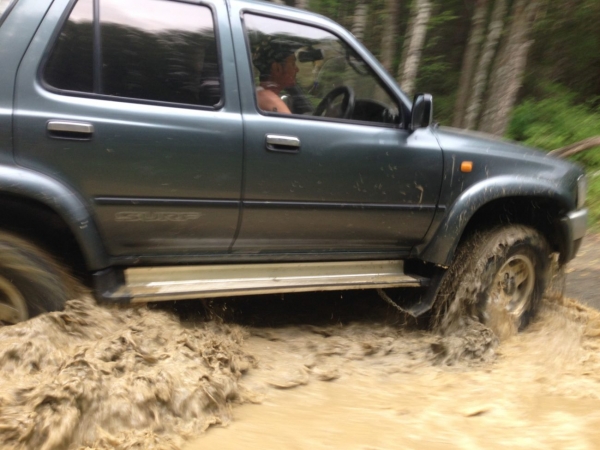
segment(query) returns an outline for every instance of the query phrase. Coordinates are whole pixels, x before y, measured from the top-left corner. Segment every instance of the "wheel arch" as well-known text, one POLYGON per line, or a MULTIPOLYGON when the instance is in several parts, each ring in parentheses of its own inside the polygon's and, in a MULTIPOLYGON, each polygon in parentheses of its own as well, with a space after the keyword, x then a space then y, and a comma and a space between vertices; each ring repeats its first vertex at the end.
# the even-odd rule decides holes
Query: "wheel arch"
POLYGON ((560 219, 568 211, 574 208, 569 193, 562 192, 550 183, 537 180, 521 180, 517 182, 507 177, 489 179, 470 188, 458 197, 444 217, 432 238, 419 254, 419 258, 432 263, 449 267, 459 243, 470 236, 475 230, 488 229, 501 224, 520 224, 530 226, 540 231, 547 240, 553 252, 560 252, 562 262, 568 260, 572 251, 567 229, 562 225, 560 219))
POLYGON ((0 227, 27 239, 31 239, 55 255, 67 260, 68 263, 83 263, 86 270, 96 270, 108 266, 108 258, 104 250, 98 230, 85 204, 76 193, 56 180, 41 174, 23 168, 2 166, 0 170, 0 227), (68 249, 69 255, 63 254, 62 247, 68 249))

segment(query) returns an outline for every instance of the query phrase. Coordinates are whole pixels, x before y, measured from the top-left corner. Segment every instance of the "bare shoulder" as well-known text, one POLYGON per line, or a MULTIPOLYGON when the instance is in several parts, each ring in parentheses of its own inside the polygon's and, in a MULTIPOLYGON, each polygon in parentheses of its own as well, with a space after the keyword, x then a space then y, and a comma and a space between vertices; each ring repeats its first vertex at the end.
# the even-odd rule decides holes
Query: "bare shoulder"
POLYGON ((285 103, 281 99, 277 94, 272 91, 266 89, 257 90, 257 95, 258 105, 260 109, 264 111, 285 113, 286 114, 291 114, 291 112, 285 103))

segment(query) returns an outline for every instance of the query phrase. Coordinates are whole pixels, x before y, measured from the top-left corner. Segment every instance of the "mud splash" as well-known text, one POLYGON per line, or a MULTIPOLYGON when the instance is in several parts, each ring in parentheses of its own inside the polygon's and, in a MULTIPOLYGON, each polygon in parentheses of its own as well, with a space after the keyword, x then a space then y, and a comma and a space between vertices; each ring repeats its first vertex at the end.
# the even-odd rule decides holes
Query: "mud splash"
POLYGON ((449 366, 436 347, 447 348, 449 343, 429 334, 390 327, 374 328, 367 324, 299 330, 295 327, 253 331, 244 346, 258 358, 258 366, 241 381, 256 391, 262 390, 264 397, 262 405, 243 405, 234 411, 234 421, 226 428, 215 428, 184 448, 192 450, 218 445, 223 450, 238 448, 274 449, 287 448, 334 449, 338 448, 359 449, 392 448, 405 449, 440 449, 521 448, 528 449, 571 448, 592 449, 600 446, 600 314, 571 300, 543 302, 539 317, 525 332, 501 343, 495 350, 495 356, 490 359, 487 332, 454 336, 454 343, 463 343, 463 359, 452 359, 449 366), (304 380, 291 390, 270 389, 271 380, 304 380), (334 378, 319 378, 320 373, 336 374, 334 378), (334 379, 333 383, 318 382, 334 379))
POLYGON ((185 448, 382 448, 491 448, 511 445, 518 448, 598 448, 600 444, 600 323, 600 314, 571 300, 544 301, 538 318, 525 332, 498 345, 488 329, 474 326, 444 338, 421 329, 367 291, 353 294, 317 294, 301 297, 219 301, 205 306, 212 320, 207 322, 200 303, 191 303, 181 314, 145 308, 99 308, 89 300, 72 300, 64 312, 47 314, 17 326, 0 329, 0 447, 12 449, 179 449, 190 439, 203 434, 212 425, 229 425, 209 431, 185 448))
POLYGON ((91 300, 68 301, 66 311, 44 315, 17 326, 0 329, 0 446, 4 449, 62 449, 83 447, 104 448, 179 448, 186 437, 199 434, 212 424, 225 423, 230 415, 230 403, 244 397, 237 382, 253 361, 242 349, 243 334, 240 327, 202 323, 187 327, 170 314, 145 308, 107 309, 95 306, 91 300))

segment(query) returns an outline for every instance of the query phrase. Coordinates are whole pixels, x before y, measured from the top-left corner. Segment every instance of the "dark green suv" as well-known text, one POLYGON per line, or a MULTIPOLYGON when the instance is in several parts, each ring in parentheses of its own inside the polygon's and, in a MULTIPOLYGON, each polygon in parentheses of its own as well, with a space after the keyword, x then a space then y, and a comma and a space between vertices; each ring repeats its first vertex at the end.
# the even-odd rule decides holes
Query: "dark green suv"
POLYGON ((586 229, 585 178, 580 168, 521 146, 432 124, 432 97, 423 93, 411 102, 385 70, 349 32, 322 16, 262 2, 227 0, 0 0, 0 320, 12 324, 44 311, 60 309, 76 285, 66 268, 93 287, 96 297, 105 301, 135 302, 297 291, 405 287, 422 287, 422 296, 400 296, 398 307, 417 316, 437 305, 443 316, 461 308, 503 334, 499 319, 508 318, 510 332, 522 327, 531 316, 545 288, 551 257, 563 265, 574 257, 586 229))

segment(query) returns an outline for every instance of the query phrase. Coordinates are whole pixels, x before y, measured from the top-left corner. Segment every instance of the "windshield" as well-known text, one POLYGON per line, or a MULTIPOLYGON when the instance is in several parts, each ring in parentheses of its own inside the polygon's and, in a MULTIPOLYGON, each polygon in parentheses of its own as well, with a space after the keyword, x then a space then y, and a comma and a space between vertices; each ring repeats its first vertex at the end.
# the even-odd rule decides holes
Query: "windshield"
POLYGON ((297 77, 297 83, 308 95, 315 106, 330 91, 341 86, 349 86, 353 89, 357 99, 369 99, 383 102, 387 108, 395 109, 396 105, 381 86, 379 81, 365 64, 355 53, 336 38, 319 41, 299 50, 297 64, 299 71, 297 77))

